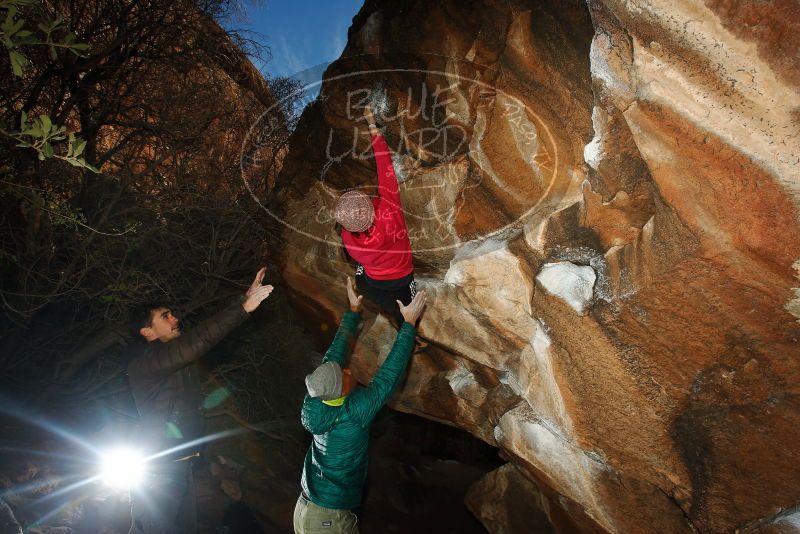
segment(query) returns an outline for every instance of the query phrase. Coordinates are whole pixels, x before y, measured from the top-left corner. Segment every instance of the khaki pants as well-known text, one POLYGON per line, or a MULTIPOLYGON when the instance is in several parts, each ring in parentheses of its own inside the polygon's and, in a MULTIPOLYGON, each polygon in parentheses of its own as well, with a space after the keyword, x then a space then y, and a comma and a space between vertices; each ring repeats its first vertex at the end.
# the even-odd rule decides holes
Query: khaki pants
POLYGON ((296 504, 293 520, 295 534, 358 534, 357 517, 352 511, 341 509, 330 509, 321 507, 308 500, 301 494, 296 504))

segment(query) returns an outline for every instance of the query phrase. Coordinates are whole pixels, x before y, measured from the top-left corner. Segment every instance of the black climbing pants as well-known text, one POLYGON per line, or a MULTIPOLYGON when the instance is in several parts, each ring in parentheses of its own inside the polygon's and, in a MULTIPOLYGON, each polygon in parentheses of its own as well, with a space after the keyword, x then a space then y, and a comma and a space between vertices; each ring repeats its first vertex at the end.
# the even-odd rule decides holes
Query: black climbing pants
POLYGON ((400 300, 404 305, 408 305, 416 293, 416 287, 413 273, 396 280, 376 280, 369 277, 364 272, 360 265, 356 272, 356 285, 358 292, 375 305, 388 317, 398 330, 404 321, 396 300, 400 300))

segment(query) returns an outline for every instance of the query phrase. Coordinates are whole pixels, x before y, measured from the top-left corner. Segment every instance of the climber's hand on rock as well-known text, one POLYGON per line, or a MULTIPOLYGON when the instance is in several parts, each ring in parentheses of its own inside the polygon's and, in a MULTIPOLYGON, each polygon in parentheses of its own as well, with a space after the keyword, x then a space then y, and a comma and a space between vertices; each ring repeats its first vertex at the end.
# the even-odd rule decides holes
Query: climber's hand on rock
POLYGON ((363 296, 357 294, 354 288, 353 282, 351 277, 348 277, 347 282, 347 290, 350 308, 351 311, 356 313, 360 312, 363 296))
POLYGON ((415 296, 408 306, 404 306, 400 300, 397 301, 400 311, 405 321, 415 326, 415 324, 421 315, 426 305, 427 299, 425 291, 419 291, 415 296))
POLYGON ((364 116, 368 125, 369 131, 372 136, 377 136, 380 132, 377 125, 373 110, 371 105, 367 105, 363 110, 364 116))
POLYGON ((369 104, 368 104, 364 107, 363 112, 363 116, 364 116, 366 120, 368 125, 372 125, 376 124, 375 121, 374 113, 371 105, 369 104))

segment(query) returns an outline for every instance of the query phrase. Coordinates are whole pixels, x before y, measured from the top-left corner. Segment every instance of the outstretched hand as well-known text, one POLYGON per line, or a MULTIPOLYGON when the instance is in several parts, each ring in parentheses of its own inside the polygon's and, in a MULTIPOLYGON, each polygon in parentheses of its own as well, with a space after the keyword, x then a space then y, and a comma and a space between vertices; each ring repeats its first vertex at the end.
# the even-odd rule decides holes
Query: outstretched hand
POLYGON ((266 272, 266 267, 262 267, 257 273, 251 285, 248 289, 245 295, 245 300, 242 305, 246 312, 251 313, 270 295, 274 288, 272 285, 262 285, 263 280, 266 272))
POLYGON ((427 297, 424 291, 419 291, 415 296, 408 306, 404 306, 400 300, 395 301, 398 303, 400 311, 405 321, 415 326, 416 322, 421 315, 427 302, 427 297))
POLYGON ((360 312, 363 296, 357 294, 354 288, 352 278, 348 276, 347 283, 347 291, 349 302, 351 312, 360 312))

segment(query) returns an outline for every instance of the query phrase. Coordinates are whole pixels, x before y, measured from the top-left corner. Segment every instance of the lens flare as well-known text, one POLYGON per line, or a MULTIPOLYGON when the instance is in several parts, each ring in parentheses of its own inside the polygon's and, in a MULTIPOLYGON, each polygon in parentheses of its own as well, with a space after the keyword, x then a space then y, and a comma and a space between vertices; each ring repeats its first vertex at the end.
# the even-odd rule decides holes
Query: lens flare
POLYGON ((102 456, 101 467, 101 478, 108 485, 114 488, 121 489, 128 489, 137 486, 143 478, 145 467, 145 460, 143 456, 135 450, 127 448, 118 448, 110 451, 102 456))

